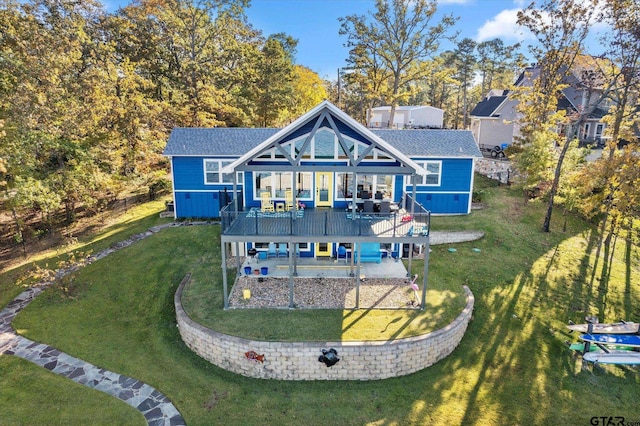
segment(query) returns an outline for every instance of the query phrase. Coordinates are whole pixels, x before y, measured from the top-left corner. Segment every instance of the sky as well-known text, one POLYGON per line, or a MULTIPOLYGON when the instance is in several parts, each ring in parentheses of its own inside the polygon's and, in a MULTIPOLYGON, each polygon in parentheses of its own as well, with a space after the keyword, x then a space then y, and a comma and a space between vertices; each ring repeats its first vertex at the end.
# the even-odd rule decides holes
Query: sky
MULTIPOLYGON (((345 60, 348 56, 348 48, 344 47, 348 37, 338 35, 340 24, 337 18, 355 14, 364 15, 375 9, 373 0, 252 0, 252 5, 246 12, 249 21, 266 35, 282 31, 299 40, 297 51, 297 63, 306 66, 319 74, 321 78, 336 79, 337 69, 346 66, 345 60)), ((438 17, 450 14, 459 18, 452 31, 460 31, 459 39, 468 37, 480 42, 500 36, 506 44, 513 44, 523 39, 522 31, 516 28, 515 21, 519 3, 512 0, 441 0, 438 4, 438 17)))
MULTIPOLYGON (((375 9, 373 0, 251 0, 251 6, 245 11, 249 23, 255 28, 261 30, 265 37, 271 34, 283 32, 298 40, 296 63, 307 67, 316 72, 321 78, 335 80, 339 69, 345 67, 349 49, 344 46, 348 38, 338 35, 340 25, 338 18, 355 14, 364 15, 375 9)), ((459 39, 467 37, 479 42, 500 38, 508 45, 520 42, 525 46, 534 40, 527 31, 516 24, 518 10, 529 4, 529 0, 439 0, 437 16, 452 15, 459 18, 452 31, 459 31, 459 39)), ((120 6, 124 6, 131 2, 125 0, 102 0, 108 11, 114 11, 120 6)), ((441 50, 452 47, 443 45, 441 50)), ((440 20, 435 18, 434 23, 440 20)))

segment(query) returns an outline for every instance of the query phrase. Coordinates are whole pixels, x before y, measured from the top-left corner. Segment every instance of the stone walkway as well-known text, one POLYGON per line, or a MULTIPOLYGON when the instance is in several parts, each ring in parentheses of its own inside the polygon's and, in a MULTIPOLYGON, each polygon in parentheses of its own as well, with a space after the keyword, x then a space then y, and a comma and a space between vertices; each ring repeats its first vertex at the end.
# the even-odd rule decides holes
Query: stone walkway
MULTIPOLYGON (((0 312, 0 355, 10 355, 22 358, 64 377, 91 388, 98 390, 122 400, 142 413, 149 425, 185 425, 182 415, 166 396, 154 388, 136 379, 106 370, 62 352, 51 346, 35 342, 16 334, 11 325, 15 316, 46 288, 52 283, 42 282, 22 292, 0 312)), ((110 248, 86 259, 83 265, 77 265, 56 271, 54 279, 59 279, 68 274, 76 271, 82 266, 103 258, 112 253, 154 234, 167 227, 180 225, 172 223, 152 228, 114 245, 110 248)), ((483 237, 483 232, 466 231, 461 233, 447 232, 431 232, 431 244, 442 244, 474 240, 483 237)))
MULTIPOLYGON (((15 316, 51 283, 41 283, 22 292, 0 312, 0 355, 12 355, 22 358, 64 377, 91 388, 98 390, 122 400, 142 413, 149 425, 186 425, 185 421, 180 413, 167 397, 154 388, 136 379, 106 370, 62 352, 49 345, 37 343, 16 334, 10 324, 15 316)), ((144 233, 138 234, 88 259, 86 263, 91 263, 135 242, 154 234, 164 227, 155 227, 144 233)), ((79 268, 74 267, 69 269, 57 271, 56 277, 59 278, 79 268)))
POLYGON ((430 239, 430 245, 438 245, 456 243, 468 242, 478 240, 484 237, 484 231, 432 231, 429 233, 430 239))

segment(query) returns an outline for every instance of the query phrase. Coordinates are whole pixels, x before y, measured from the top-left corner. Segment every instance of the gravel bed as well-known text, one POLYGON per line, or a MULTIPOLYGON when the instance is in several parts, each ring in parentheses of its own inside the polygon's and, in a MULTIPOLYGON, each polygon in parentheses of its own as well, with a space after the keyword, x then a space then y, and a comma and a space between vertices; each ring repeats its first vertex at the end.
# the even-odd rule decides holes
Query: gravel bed
MULTIPOLYGON (((355 309, 356 297, 356 286, 353 278, 299 278, 294 278, 294 307, 301 308, 355 309)), ((289 308, 289 278, 280 278, 243 276, 238 277, 229 297, 229 308, 289 308), (250 290, 251 296, 247 301, 243 297, 243 290, 250 290)), ((368 278, 360 281, 359 292, 360 308, 371 308, 418 309, 422 291, 418 291, 418 298, 417 302, 413 291, 409 286, 409 279, 368 278)))

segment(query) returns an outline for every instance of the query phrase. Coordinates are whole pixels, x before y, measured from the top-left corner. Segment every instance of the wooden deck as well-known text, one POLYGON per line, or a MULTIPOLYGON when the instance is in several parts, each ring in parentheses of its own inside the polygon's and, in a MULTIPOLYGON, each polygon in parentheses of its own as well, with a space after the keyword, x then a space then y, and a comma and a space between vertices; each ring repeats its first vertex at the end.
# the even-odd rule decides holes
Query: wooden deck
POLYGON ((222 234, 224 239, 228 241, 253 241, 256 236, 265 237, 285 237, 289 241, 334 241, 339 237, 358 240, 385 239, 415 241, 416 237, 427 237, 429 226, 429 214, 414 214, 411 220, 406 220, 406 213, 383 214, 375 213, 356 213, 354 218, 351 211, 332 209, 307 209, 297 213, 293 212, 263 213, 254 209, 247 211, 240 211, 236 218, 234 212, 227 212, 223 215, 222 226, 222 234), (404 216, 406 221, 401 221, 404 216))

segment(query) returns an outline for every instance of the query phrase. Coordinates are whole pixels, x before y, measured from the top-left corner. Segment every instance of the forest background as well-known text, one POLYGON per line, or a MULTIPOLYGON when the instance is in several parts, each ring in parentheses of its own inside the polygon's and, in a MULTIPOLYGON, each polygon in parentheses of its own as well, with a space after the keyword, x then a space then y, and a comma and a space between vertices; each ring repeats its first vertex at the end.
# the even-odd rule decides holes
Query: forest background
POLYGON ((637 119, 640 44, 639 5, 632 0, 550 0, 522 8, 518 23, 535 33, 536 41, 525 54, 523 45, 505 45, 500 38, 479 43, 467 38, 457 39, 457 17, 450 15, 436 19, 437 2, 428 0, 374 0, 369 15, 341 17, 341 34, 350 51, 346 67, 333 82, 324 80, 303 64, 296 64, 297 40, 284 33, 265 35, 251 25, 245 14, 247 0, 141 0, 110 13, 97 1, 29 0, 0 0, 0 243, 0 263, 15 256, 18 250, 24 258, 41 241, 71 242, 81 230, 82 217, 106 217, 107 213, 137 201, 152 199, 170 190, 167 159, 161 155, 169 134, 174 127, 282 127, 327 98, 365 125, 369 108, 381 105, 430 105, 445 110, 445 128, 468 129, 470 109, 491 89, 508 89, 533 58, 550 76, 520 93, 523 136, 511 154, 522 188, 549 202, 548 218, 555 202, 603 223, 633 229, 638 213, 638 161, 635 155, 619 155, 613 147, 622 139, 632 142, 637 119), (594 20, 609 22, 611 33, 601 39, 607 59, 594 62, 598 71, 591 77, 600 98, 591 104, 611 103, 608 137, 612 147, 596 166, 584 167, 584 155, 573 143, 580 123, 591 113, 585 110, 570 118, 557 112, 557 99, 563 83, 558 77, 588 52, 584 42, 594 20), (568 132, 562 141, 554 131, 559 123, 574 124, 574 132, 568 132), (455 49, 440 49, 444 40, 455 49))

